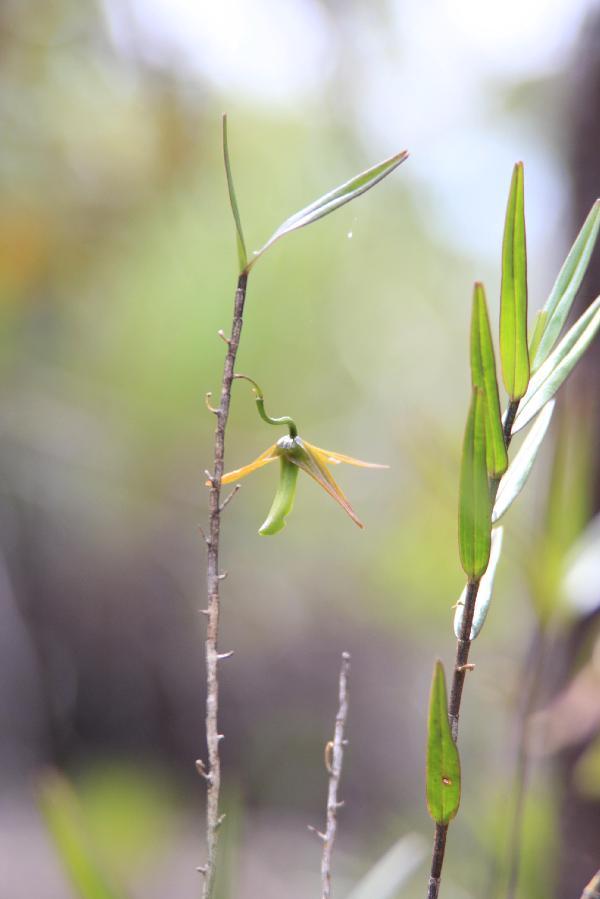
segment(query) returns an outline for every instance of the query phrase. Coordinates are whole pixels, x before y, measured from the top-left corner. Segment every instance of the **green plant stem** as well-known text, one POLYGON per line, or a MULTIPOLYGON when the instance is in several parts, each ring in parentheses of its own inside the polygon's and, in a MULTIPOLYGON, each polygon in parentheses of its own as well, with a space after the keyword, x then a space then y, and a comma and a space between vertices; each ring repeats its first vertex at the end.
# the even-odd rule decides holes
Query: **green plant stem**
POLYGON ((222 821, 219 811, 220 779, 220 760, 219 745, 222 738, 218 728, 218 708, 219 694, 218 667, 221 657, 218 651, 219 620, 220 606, 219 587, 222 576, 219 570, 219 548, 222 505, 221 500, 221 480, 224 470, 225 437, 231 398, 231 389, 236 359, 243 323, 243 314, 246 295, 247 273, 243 272, 239 276, 235 295, 231 335, 227 342, 228 347, 224 363, 219 406, 215 413, 217 421, 214 440, 214 464, 210 481, 209 504, 209 533, 206 538, 207 550, 207 589, 208 603, 205 612, 207 619, 207 630, 205 648, 207 684, 206 701, 206 734, 208 754, 208 770, 199 767, 207 782, 206 830, 207 858, 205 865, 200 868, 204 876, 203 899, 212 899, 214 892, 218 843, 218 831, 222 821))
MULTIPOLYGON (((476 601, 480 580, 468 581, 460 636, 457 642, 456 655, 448 711, 448 715, 454 742, 458 741, 459 720, 464 682, 469 667, 468 663, 471 643, 470 637, 476 601)), ((438 899, 445 853, 446 839, 448 825, 435 824, 434 843, 427 899, 438 899)), ((503 427, 503 432, 506 449, 510 447, 512 426, 518 410, 519 400, 512 400, 508 406, 503 427)), ((500 478, 492 478, 489 483, 490 493, 490 512, 492 508, 497 494, 500 478)))

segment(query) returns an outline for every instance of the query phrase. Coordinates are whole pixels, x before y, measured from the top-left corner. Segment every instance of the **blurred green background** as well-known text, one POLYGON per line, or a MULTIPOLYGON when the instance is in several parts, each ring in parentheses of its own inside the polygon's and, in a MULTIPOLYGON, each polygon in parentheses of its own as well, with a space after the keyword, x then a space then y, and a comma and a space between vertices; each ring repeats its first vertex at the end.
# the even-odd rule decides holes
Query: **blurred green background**
MULTIPOLYGON (((303 475, 286 532, 269 540, 256 535, 275 491, 276 473, 270 466, 247 481, 223 518, 222 648, 236 653, 222 668, 223 757, 229 820, 223 893, 241 899, 318 896, 319 845, 305 825, 322 823, 327 788, 322 749, 333 728, 340 652, 353 653, 349 734, 335 875, 336 896, 341 897, 401 835, 419 833, 427 856, 431 829, 424 802, 425 717, 432 661, 453 659, 452 607, 463 586, 456 535, 458 460, 469 391, 467 345, 472 282, 484 279, 497 318, 502 223, 512 164, 525 160, 531 308, 541 306, 599 185, 600 23, 592 0, 515 3, 275 0, 170 0, 5 0, 0 10, 0 433, 0 652, 2 899, 61 899, 72 895, 37 814, 34 796, 39 771, 53 765, 74 780, 97 851, 132 896, 181 898, 200 895, 195 867, 203 862, 203 786, 193 760, 204 755, 203 546, 196 526, 207 520, 203 469, 210 467, 214 421, 204 406, 204 392, 219 390, 224 347, 216 332, 230 326, 237 260, 220 147, 221 112, 228 111, 230 148, 247 242, 254 249, 293 211, 381 158, 407 147, 411 159, 369 195, 274 247, 251 275, 238 369, 261 383, 271 415, 291 414, 309 442, 390 466, 389 473, 339 468, 336 475, 367 528, 363 533, 303 475)), ((536 708, 567 700, 574 665, 591 676, 598 588, 583 610, 570 606, 561 584, 570 545, 599 507, 593 485, 598 458, 598 347, 576 388, 560 442, 557 423, 532 481, 510 518, 493 613, 473 652, 478 671, 469 678, 461 738, 465 782, 462 808, 450 834, 446 899, 503 894, 515 759, 515 717, 542 606, 557 606, 536 708), (548 496, 552 465, 560 485, 548 496)), ((599 828, 600 754, 589 756, 600 715, 590 686, 576 746, 563 739, 532 765, 523 854, 522 897, 575 897, 600 863, 588 843, 599 828)), ((241 467, 274 441, 274 431, 258 421, 248 384, 234 385, 226 468, 241 467)), ((411 899, 424 893, 426 861, 397 895, 411 899)), ((598 262, 582 300, 598 292, 598 262)))

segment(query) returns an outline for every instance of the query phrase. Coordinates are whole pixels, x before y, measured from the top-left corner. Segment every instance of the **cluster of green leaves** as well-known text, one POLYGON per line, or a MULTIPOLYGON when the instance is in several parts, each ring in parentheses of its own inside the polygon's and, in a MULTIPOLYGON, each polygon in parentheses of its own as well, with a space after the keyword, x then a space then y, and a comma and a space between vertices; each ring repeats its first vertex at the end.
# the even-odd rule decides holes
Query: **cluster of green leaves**
MULTIPOLYGON (((502 548, 502 527, 495 526, 524 488, 549 426, 555 405, 554 397, 600 329, 600 296, 593 302, 559 341, 561 334, 593 252, 600 227, 600 200, 595 202, 562 267, 545 306, 538 312, 533 333, 529 341, 527 321, 527 255, 524 204, 524 174, 522 162, 514 166, 508 199, 503 238, 499 346, 503 380, 509 399, 508 411, 501 417, 497 371, 484 287, 477 282, 474 289, 470 344, 472 394, 463 443, 459 498, 459 555, 469 583, 476 586, 477 594, 470 639, 475 639, 483 626, 493 594, 493 583, 502 548), (533 421, 532 428, 511 462, 507 452, 512 436, 533 421)), ((446 824, 457 813, 460 796, 460 765, 450 731, 439 719, 447 715, 443 669, 438 661, 435 670, 430 703, 427 763, 427 800, 430 813, 438 824, 446 824), (452 778, 447 774, 450 763, 455 773, 452 778), (450 779, 453 789, 442 789, 450 779)), ((458 601, 454 624, 455 634, 461 638, 467 587, 458 601)))

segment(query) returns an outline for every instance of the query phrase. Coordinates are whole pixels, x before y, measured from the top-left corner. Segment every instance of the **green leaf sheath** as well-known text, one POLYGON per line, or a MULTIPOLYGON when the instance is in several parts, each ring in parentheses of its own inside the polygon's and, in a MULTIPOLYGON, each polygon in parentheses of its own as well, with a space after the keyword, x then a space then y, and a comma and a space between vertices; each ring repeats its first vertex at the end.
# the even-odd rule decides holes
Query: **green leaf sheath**
POLYGON ((523 489, 526 484, 547 431, 553 414, 555 404, 554 400, 550 400, 545 406, 510 464, 509 468, 500 482, 496 497, 492 514, 492 523, 495 524, 507 511, 523 489))
POLYGON ((457 747, 452 738, 448 715, 446 684, 444 671, 441 661, 436 661, 430 695, 429 710, 426 770, 426 790, 427 804, 430 815, 437 824, 447 824, 456 814, 460 805, 461 783, 460 761, 457 747))
POLYGON ((228 145, 227 122, 227 117, 223 114, 223 132, 222 136, 224 160, 227 182, 230 204, 235 226, 239 269, 240 274, 246 269, 248 261, 244 238, 231 168, 228 145))
POLYGON ((299 468, 282 455, 280 459, 280 479, 277 491, 267 518, 259 530, 259 535, 274 535, 285 527, 285 519, 293 509, 299 468))
POLYGON ((530 349, 530 356, 532 363, 532 371, 537 370, 549 355, 566 321, 578 290, 588 267, 597 239, 600 228, 600 200, 596 200, 567 256, 545 305, 538 315, 530 349))
POLYGON ((484 288, 482 284, 478 283, 474 287, 471 327, 471 370, 473 387, 481 389, 485 393, 486 413, 486 455, 487 469, 490 476, 495 477, 502 476, 508 465, 508 457, 503 434, 495 359, 484 288))
POLYGON ((520 399, 526 391, 529 379, 529 361, 527 341, 527 268, 524 208, 524 187, 523 164, 518 162, 514 167, 506 214, 502 254, 502 275, 500 321, 500 350, 504 383, 511 400, 520 399))
POLYGON ((596 299, 568 331, 560 342, 533 376, 525 396, 522 400, 512 428, 512 434, 516 433, 529 423, 554 395, 570 374, 600 329, 600 296, 596 299))
POLYGON ((278 240, 286 234, 298 229, 304 227, 334 211, 369 190, 395 170, 408 156, 407 151, 402 151, 367 170, 324 195, 285 220, 276 230, 260 250, 256 252, 247 267, 249 271, 257 260, 261 256, 278 240))
POLYGON ((466 574, 470 581, 477 581, 486 570, 490 553, 491 512, 486 459, 485 420, 486 413, 484 393, 479 389, 474 387, 464 438, 461 467, 459 506, 459 546, 461 563, 466 574))
POLYGON ((122 899, 123 894, 116 891, 99 865, 90 842, 76 794, 68 782, 58 774, 51 772, 44 775, 40 782, 38 792, 38 802, 46 827, 76 893, 83 899, 122 899))
MULTIPOLYGON (((490 607, 496 570, 501 555, 503 536, 503 527, 493 528, 491 535, 491 549, 488 567, 481 579, 477 593, 470 637, 471 642, 478 636, 485 622, 490 607)), ((454 620, 454 629, 457 639, 461 638, 464 609, 467 593, 467 587, 465 587, 456 605, 456 610, 454 620)))

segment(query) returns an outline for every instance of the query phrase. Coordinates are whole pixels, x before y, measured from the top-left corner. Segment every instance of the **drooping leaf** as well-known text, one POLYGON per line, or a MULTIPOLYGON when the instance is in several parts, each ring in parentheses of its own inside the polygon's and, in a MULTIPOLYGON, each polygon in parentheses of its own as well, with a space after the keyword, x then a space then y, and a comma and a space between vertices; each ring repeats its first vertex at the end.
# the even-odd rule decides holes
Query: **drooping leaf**
POLYGON ((500 350, 504 383, 511 400, 518 399, 526 393, 529 376, 529 361, 527 341, 527 264, 524 207, 524 176, 522 163, 517 163, 514 167, 506 214, 502 253, 502 275, 500 321, 500 350))
POLYGON ((492 514, 492 523, 495 524, 505 513, 523 489, 527 481, 549 426, 555 406, 555 400, 550 400, 543 409, 500 482, 492 514))
POLYGON ((222 123, 223 127, 222 135, 224 160, 230 204, 236 231, 236 238, 239 268, 241 274, 247 266, 247 255, 235 190, 231 167, 228 147, 227 116, 223 115, 222 123))
POLYGON ((587 269, 600 229, 600 200, 595 201, 561 269, 547 301, 540 313, 539 325, 536 330, 540 332, 536 343, 536 332, 535 330, 531 348, 532 371, 537 370, 550 353, 565 323, 580 285, 587 269))
POLYGON ((472 384, 484 392, 486 404, 486 457, 488 473, 495 478, 501 476, 509 465, 502 427, 494 351, 484 288, 481 283, 476 283, 474 288, 470 343, 472 384))
POLYGON ((402 151, 365 171, 326 194, 288 218, 280 225, 260 250, 256 252, 247 267, 248 271, 254 265, 258 258, 264 254, 274 243, 286 234, 310 224, 334 211, 369 190, 382 180, 407 159, 408 155, 407 151, 402 151))
POLYGON ((555 394, 567 378, 600 329, 600 295, 588 308, 571 328, 533 376, 526 393, 519 407, 512 430, 513 435, 523 428, 555 394))
POLYGON ((41 779, 38 792, 39 805, 47 828, 62 862, 75 890, 82 899, 123 899, 124 894, 118 891, 109 881, 107 875, 100 865, 91 846, 77 797, 72 788, 66 780, 55 772, 49 772, 41 779))
MULTIPOLYGON (((480 582, 477 594, 471 631, 470 640, 474 640, 480 632, 487 616, 493 593, 493 589, 496 570, 501 554, 503 535, 503 527, 491 529, 491 549, 488 567, 480 582)), ((454 629, 456 636, 460 638, 467 591, 466 586, 457 604, 454 619, 454 629)))
POLYGON ((442 662, 436 661, 430 695, 428 726, 428 735, 426 769, 426 793, 428 810, 434 821, 439 824, 447 824, 456 814, 460 805, 461 783, 460 761, 457 747, 452 738, 448 715, 446 684, 442 662))
POLYGON ((485 398, 482 391, 474 388, 464 438, 462 455, 459 504, 459 545, 461 564, 470 581, 478 580, 484 573, 488 563, 490 551, 491 512, 486 460, 485 419, 485 398))

